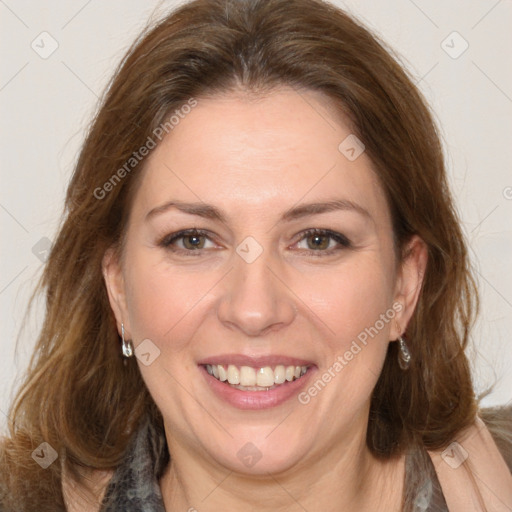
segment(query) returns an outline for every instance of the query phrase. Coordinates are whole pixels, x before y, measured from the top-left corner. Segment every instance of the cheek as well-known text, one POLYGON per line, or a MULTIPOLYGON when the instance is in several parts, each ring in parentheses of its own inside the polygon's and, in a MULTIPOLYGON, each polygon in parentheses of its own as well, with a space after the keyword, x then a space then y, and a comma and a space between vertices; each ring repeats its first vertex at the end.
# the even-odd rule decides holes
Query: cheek
POLYGON ((329 275, 320 273, 308 279, 310 307, 320 319, 330 329, 324 329, 325 336, 322 340, 322 368, 318 377, 334 383, 328 385, 329 391, 322 397, 326 404, 337 405, 347 410, 355 410, 366 404, 380 374, 385 358, 389 341, 389 333, 396 311, 392 308, 393 296, 393 272, 382 264, 382 259, 377 259, 372 256, 367 258, 363 257, 358 259, 357 263, 340 266, 337 271, 331 271, 329 275))
MULTIPOLYGON (((196 376, 197 368, 191 361, 191 342, 200 322, 199 316, 205 307, 212 307, 208 300, 208 291, 214 284, 214 277, 206 273, 185 273, 155 260, 155 255, 141 250, 138 254, 133 253, 126 267, 130 269, 127 276, 127 304, 135 350, 142 340, 149 339, 159 348, 159 356, 147 366, 138 361, 140 372, 157 406, 163 411, 180 410, 185 418, 184 412, 195 408, 195 402, 190 406, 190 394, 184 391, 183 383, 191 383, 196 376)), ((174 428, 186 428, 182 420, 173 423, 174 428)), ((197 410, 194 414, 201 415, 197 410)))
POLYGON ((207 273, 199 273, 181 272, 160 261, 156 261, 155 255, 150 252, 142 251, 138 254, 134 254, 131 259, 127 278, 127 304, 130 317, 130 324, 135 342, 147 338, 154 340, 161 350, 179 351, 187 341, 187 327, 192 327, 190 320, 194 315, 194 310, 207 299, 208 290, 213 286, 214 278, 207 273), (170 339, 173 341, 172 346, 165 341, 170 339))
MULTIPOLYGON (((215 285, 221 280, 223 273, 219 270, 185 268, 181 270, 164 262, 149 251, 131 252, 132 256, 125 267, 129 269, 127 277, 127 300, 132 336, 136 341, 148 338, 163 345, 172 338, 172 346, 164 348, 178 351, 187 343, 195 326, 199 325, 201 317, 214 307, 215 285)), ((305 307, 303 315, 310 316, 311 323, 324 324, 333 349, 341 350, 360 335, 375 326, 380 316, 391 308, 393 285, 391 266, 387 269, 382 257, 369 252, 352 258, 336 267, 316 267, 302 268, 300 272, 290 271, 285 279, 300 299, 296 305, 300 308, 301 301, 305 307)), ((389 329, 389 321, 384 326, 379 322, 377 328, 385 337, 389 329)), ((286 296, 283 300, 298 301, 295 297, 286 296)))
MULTIPOLYGON (((302 283, 298 283, 307 294, 310 307, 330 329, 333 338, 342 344, 358 336, 358 334, 373 326, 383 314, 391 309, 390 317, 393 313, 392 307, 393 291, 393 273, 371 257, 362 259, 352 264, 342 265, 336 270, 332 270, 328 273, 317 272, 304 279, 304 274, 300 275, 302 283)), ((386 335, 389 329, 390 318, 386 318, 385 326, 378 322, 378 329, 386 335)))

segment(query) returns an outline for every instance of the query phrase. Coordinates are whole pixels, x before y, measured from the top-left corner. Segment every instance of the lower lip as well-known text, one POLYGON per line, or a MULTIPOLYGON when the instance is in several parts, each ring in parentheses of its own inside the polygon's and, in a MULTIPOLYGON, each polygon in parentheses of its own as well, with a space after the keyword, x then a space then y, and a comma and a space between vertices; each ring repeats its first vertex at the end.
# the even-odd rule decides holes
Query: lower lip
POLYGON ((208 384, 216 395, 236 408, 248 410, 256 410, 265 409, 277 406, 296 395, 306 386, 315 370, 315 367, 309 367, 307 372, 301 377, 290 382, 288 381, 275 387, 267 391, 244 391, 234 388, 228 384, 220 381, 208 373, 206 367, 201 365, 200 367, 208 384))

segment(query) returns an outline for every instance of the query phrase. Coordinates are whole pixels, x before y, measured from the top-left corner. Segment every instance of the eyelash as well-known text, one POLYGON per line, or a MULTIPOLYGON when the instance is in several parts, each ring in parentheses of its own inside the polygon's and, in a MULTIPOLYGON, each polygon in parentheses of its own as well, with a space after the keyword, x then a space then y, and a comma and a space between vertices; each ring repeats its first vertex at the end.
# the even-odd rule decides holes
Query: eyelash
MULTIPOLYGON (((301 237, 294 245, 314 235, 322 236, 326 236, 340 244, 337 247, 325 250, 318 250, 304 249, 307 253, 315 257, 320 257, 332 254, 341 250, 351 248, 352 244, 345 236, 340 233, 326 229, 312 228, 301 233, 301 237)), ((158 245, 178 254, 182 254, 188 256, 200 256, 205 249, 193 249, 195 250, 177 248, 173 248, 172 244, 178 240, 190 236, 204 236, 209 239, 209 232, 196 228, 184 230, 168 235, 161 240, 158 245)))

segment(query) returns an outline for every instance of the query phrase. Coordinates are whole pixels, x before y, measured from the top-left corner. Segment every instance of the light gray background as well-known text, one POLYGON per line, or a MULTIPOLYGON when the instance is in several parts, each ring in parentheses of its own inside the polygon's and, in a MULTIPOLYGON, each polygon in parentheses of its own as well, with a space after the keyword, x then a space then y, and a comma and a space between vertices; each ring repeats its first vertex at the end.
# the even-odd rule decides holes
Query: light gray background
MULTIPOLYGON (((0 428, 5 426, 7 409, 17 382, 28 361, 43 311, 41 301, 28 321, 23 316, 27 301, 41 271, 46 245, 53 239, 59 222, 65 190, 88 122, 106 83, 128 46, 152 15, 157 17, 179 2, 148 2, 140 0, 44 1, 0 0, 0 112, 1 182, 0 195, 1 257, 0 290, 0 428), (24 328, 16 351, 16 339, 23 324, 24 328), (50 56, 46 55, 57 43, 58 47, 50 56)), ((512 400, 512 228, 512 75, 511 0, 388 0, 384 2, 347 0, 335 2, 357 16, 394 48, 413 75, 435 111, 443 136, 451 182, 469 241, 472 260, 477 270, 482 301, 480 318, 473 335, 473 346, 470 352, 478 393, 496 381, 494 392, 485 399, 485 404, 504 404, 512 400), (459 56, 467 43, 469 48, 459 56)))

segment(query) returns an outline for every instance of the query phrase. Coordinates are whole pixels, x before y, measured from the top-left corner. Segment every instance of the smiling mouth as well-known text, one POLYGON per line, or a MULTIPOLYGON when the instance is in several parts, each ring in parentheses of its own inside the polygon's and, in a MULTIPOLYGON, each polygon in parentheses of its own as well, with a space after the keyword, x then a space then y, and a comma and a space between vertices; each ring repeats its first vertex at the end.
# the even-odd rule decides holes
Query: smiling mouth
POLYGON ((262 367, 238 366, 231 364, 227 365, 209 364, 204 365, 209 374, 217 380, 226 384, 233 388, 245 391, 267 391, 298 379, 307 373, 309 366, 279 365, 262 367))

